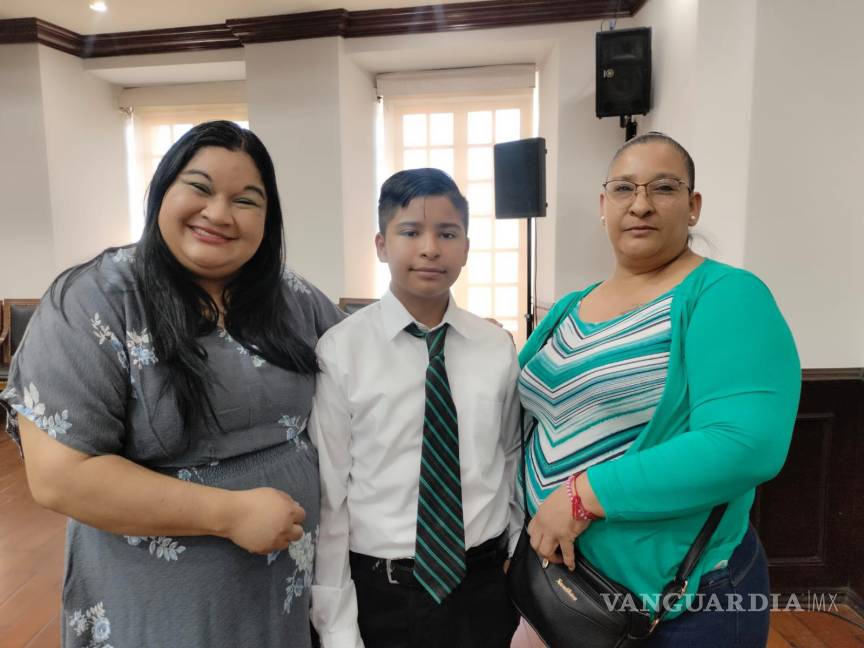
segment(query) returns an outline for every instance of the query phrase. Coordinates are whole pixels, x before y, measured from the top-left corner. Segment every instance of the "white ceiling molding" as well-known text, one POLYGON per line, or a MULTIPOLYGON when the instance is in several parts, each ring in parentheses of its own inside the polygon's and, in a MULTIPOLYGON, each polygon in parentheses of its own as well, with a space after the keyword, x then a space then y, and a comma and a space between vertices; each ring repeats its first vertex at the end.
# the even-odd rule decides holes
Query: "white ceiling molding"
POLYGON ((536 77, 536 68, 534 64, 521 64, 438 70, 431 70, 416 72, 397 72, 377 75, 376 80, 377 95, 382 97, 409 96, 439 93, 462 93, 534 89, 536 77))

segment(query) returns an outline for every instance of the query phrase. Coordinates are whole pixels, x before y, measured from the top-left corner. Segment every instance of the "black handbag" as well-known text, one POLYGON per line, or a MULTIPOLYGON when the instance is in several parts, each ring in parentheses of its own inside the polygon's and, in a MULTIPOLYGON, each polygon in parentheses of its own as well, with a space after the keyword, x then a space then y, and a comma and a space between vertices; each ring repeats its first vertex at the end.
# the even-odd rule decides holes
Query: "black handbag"
MULTIPOLYGON (((653 619, 642 607, 641 598, 622 585, 605 576, 584 558, 575 543, 575 570, 571 572, 565 565, 552 563, 541 559, 530 545, 527 527, 529 523, 525 469, 526 464, 524 412, 520 412, 521 462, 520 470, 525 518, 522 531, 507 574, 509 594, 519 613, 550 648, 626 648, 637 645, 651 634, 667 612, 682 599, 688 584, 688 579, 703 553, 727 506, 725 502, 714 507, 691 547, 678 568, 675 578, 663 590, 657 612, 653 619)), ((550 336, 560 323, 560 319, 551 330, 550 336)), ((566 307, 562 320, 570 309, 566 307)))

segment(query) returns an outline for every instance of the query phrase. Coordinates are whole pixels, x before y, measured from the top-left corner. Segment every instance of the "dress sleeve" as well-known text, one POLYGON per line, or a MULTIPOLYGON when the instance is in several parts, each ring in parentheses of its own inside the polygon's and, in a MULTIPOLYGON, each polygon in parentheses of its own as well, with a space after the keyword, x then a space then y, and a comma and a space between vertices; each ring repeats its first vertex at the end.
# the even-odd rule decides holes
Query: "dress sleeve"
POLYGON ((684 357, 689 403, 689 429, 659 445, 587 469, 588 478, 609 519, 646 520, 683 516, 734 499, 777 474, 783 466, 791 439, 800 391, 800 365, 792 336, 767 287, 756 277, 743 271, 725 276, 703 293, 694 309, 684 342, 684 357))
POLYGON ((311 320, 314 326, 316 340, 320 338, 330 327, 344 319, 347 315, 334 304, 321 290, 293 271, 286 268, 283 273, 283 282, 289 295, 302 301, 303 308, 308 308, 311 312, 311 320))
POLYGON ((122 292, 111 298, 89 273, 84 273, 69 286, 60 307, 60 284, 53 296, 46 294, 30 321, 23 339, 12 361, 7 388, 0 395, 0 402, 7 410, 7 429, 14 440, 20 444, 18 417, 23 416, 53 438, 70 447, 90 455, 114 454, 121 451, 125 434, 124 422, 129 390, 128 358, 124 341, 122 292))

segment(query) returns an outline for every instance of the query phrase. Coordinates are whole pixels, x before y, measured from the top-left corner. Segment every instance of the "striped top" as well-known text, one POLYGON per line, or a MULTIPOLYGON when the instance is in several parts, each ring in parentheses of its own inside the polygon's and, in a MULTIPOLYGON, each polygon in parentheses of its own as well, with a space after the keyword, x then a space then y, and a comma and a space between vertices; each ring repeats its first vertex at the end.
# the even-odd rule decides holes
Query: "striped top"
POLYGON ((529 514, 533 515, 542 501, 572 474, 624 454, 651 419, 665 387, 671 340, 671 310, 673 295, 667 292, 646 305, 605 322, 590 323, 580 320, 578 313, 581 302, 577 302, 543 347, 524 367, 519 379, 520 398, 524 407, 538 422, 526 449, 529 514))

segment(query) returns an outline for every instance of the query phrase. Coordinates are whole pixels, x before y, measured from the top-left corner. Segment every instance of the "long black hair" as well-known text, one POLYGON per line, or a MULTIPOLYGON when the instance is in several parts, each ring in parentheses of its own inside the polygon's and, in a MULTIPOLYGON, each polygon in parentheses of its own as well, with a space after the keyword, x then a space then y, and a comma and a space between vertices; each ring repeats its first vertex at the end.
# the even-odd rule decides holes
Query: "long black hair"
MULTIPOLYGON (((186 430, 191 422, 208 416, 218 426, 206 388, 207 382, 218 378, 208 368, 206 351, 195 338, 213 332, 218 323, 218 309, 212 298, 198 284, 195 276, 176 259, 169 249, 159 228, 158 217, 165 194, 194 155, 203 147, 217 147, 246 153, 251 157, 263 181, 267 200, 263 240, 253 256, 227 284, 224 290, 224 324, 227 331, 244 348, 283 369, 307 375, 317 373, 318 367, 312 342, 300 336, 282 286, 284 255, 282 214, 273 163, 264 145, 255 134, 227 120, 201 123, 187 132, 168 150, 157 167, 148 190, 143 234, 137 246, 132 268, 142 299, 145 318, 159 363, 169 372, 165 390, 172 390, 186 430)), ((63 283, 60 299, 75 276, 97 262, 98 258, 69 270, 69 279, 63 283)))

